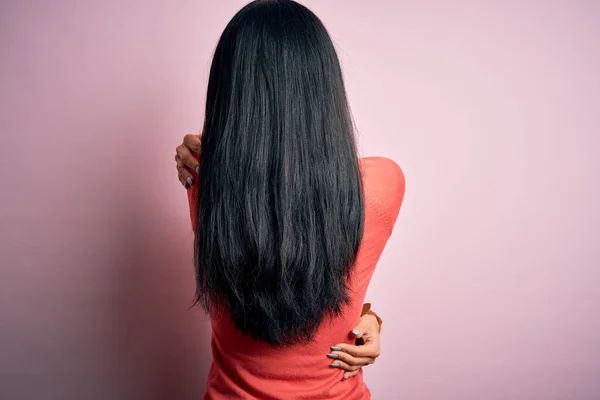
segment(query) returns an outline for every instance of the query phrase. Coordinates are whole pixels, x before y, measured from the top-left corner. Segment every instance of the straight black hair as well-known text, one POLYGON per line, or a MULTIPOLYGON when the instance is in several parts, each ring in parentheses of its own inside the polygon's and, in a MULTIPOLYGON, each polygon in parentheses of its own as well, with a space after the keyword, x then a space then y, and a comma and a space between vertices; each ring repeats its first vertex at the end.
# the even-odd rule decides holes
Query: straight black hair
POLYGON ((310 340, 326 316, 339 314, 343 306, 348 303, 347 282, 363 234, 364 210, 361 179, 352 123, 339 61, 333 44, 322 22, 307 8, 291 0, 264 0, 252 2, 238 12, 224 30, 216 48, 210 71, 200 157, 198 216, 195 244, 196 300, 208 312, 228 311, 237 329, 255 338, 277 346, 310 340))

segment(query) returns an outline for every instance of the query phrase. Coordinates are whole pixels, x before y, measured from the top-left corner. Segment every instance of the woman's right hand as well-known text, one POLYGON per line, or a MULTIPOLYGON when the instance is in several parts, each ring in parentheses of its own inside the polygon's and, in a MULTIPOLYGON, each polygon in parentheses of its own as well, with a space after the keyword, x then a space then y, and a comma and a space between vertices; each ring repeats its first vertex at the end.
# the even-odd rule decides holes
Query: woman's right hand
POLYGON ((200 149, 200 135, 188 134, 184 136, 182 144, 178 145, 176 148, 176 153, 175 158, 179 181, 187 190, 194 182, 194 175, 191 171, 195 171, 197 176, 199 166, 198 157, 200 149))

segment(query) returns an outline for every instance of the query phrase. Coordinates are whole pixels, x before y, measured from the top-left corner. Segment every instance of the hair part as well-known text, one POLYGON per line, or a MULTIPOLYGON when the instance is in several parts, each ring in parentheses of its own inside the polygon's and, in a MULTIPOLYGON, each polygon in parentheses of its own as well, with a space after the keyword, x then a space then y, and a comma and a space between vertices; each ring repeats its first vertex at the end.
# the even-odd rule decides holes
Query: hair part
POLYGON ((198 201, 198 217, 195 243, 196 301, 208 312, 227 311, 236 327, 246 334, 274 345, 283 345, 310 340, 327 315, 338 315, 348 300, 347 279, 356 257, 363 231, 364 211, 361 178, 352 122, 338 58, 333 44, 322 22, 306 7, 290 0, 263 0, 250 3, 238 12, 226 27, 215 50, 210 73, 201 148, 198 201))

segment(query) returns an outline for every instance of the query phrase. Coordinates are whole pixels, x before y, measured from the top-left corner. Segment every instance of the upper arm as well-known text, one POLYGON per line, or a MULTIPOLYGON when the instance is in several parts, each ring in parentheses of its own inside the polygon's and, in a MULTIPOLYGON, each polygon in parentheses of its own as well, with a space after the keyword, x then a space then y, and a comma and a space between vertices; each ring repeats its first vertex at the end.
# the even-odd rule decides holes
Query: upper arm
POLYGON ((367 164, 366 174, 368 178, 365 183, 365 193, 376 208, 383 219, 387 229, 391 231, 397 219, 405 193, 405 177, 403 172, 396 162, 390 159, 382 157, 364 159, 367 164))

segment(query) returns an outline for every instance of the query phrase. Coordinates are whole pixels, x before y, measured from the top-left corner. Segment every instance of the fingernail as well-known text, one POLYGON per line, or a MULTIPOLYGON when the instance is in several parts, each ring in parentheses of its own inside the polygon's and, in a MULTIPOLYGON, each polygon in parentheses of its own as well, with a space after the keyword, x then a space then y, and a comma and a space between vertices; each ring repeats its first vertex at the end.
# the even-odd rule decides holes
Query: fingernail
POLYGON ((333 362, 335 363, 330 364, 331 367, 336 368, 340 367, 340 365, 341 364, 337 363, 333 362))
POLYGON ((359 331, 355 329, 355 330, 352 331, 352 333, 356 336, 357 336, 361 333, 359 331))
POLYGON ((183 184, 185 185, 183 185, 185 189, 187 189, 191 186, 187 183, 187 182, 183 184))
POLYGON ((186 181, 187 181, 188 185, 189 185, 191 186, 193 182, 192 178, 190 177, 188 177, 186 181))
POLYGON ((337 346, 332 346, 329 348, 333 351, 341 351, 342 349, 341 347, 337 346))
POLYGON ((198 173, 200 173, 200 169, 199 164, 198 167, 197 165, 195 169, 196 173, 200 174, 198 173))
POLYGON ((338 354, 331 353, 327 355, 329 358, 337 359, 339 357, 338 354))

